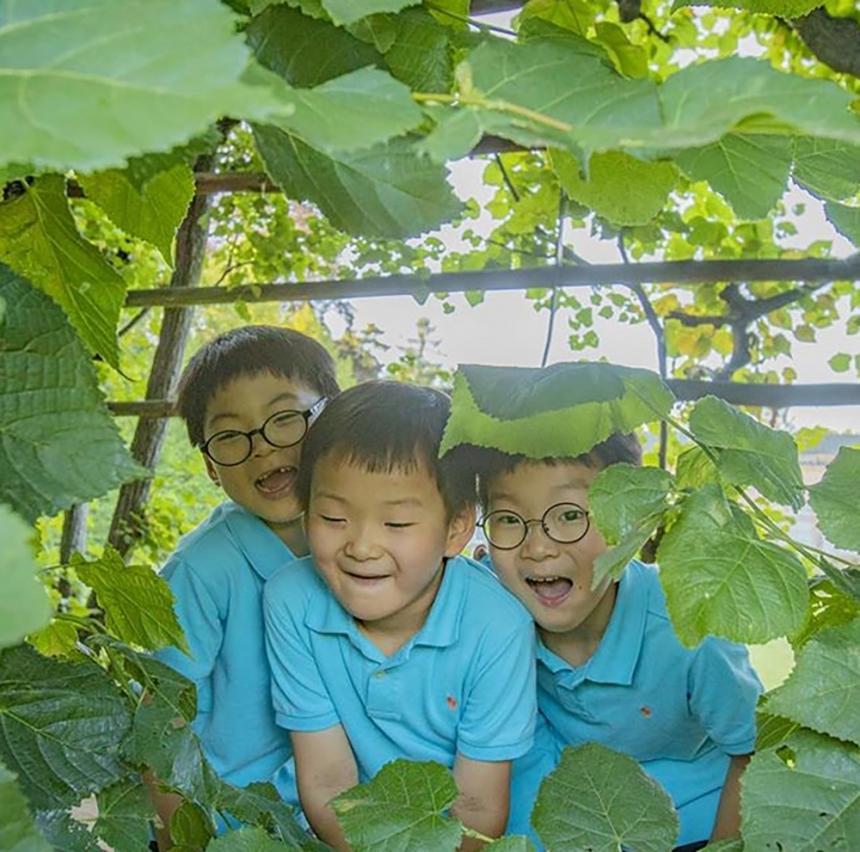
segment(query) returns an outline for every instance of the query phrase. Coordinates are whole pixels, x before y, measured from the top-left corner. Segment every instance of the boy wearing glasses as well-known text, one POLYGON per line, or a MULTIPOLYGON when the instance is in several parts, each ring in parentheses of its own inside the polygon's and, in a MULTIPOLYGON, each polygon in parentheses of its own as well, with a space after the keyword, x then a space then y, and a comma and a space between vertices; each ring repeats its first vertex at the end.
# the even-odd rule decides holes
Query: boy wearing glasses
POLYGON ((631 560, 619 581, 607 580, 592 589, 593 563, 608 547, 589 517, 588 489, 600 470, 614 463, 641 464, 640 448, 636 436, 615 434, 582 457, 534 459, 485 450, 479 480, 480 498, 486 512, 481 524, 489 543, 491 560, 503 583, 530 611, 538 627, 538 705, 560 747, 595 741, 634 757, 670 794, 680 819, 679 845, 686 850, 701 849, 709 840, 735 836, 739 830, 739 779, 755 744, 755 706, 761 687, 744 647, 711 636, 693 650, 683 648, 672 630, 656 568, 631 560))
MULTIPOLYGON (((312 556, 281 571, 265 586, 264 607, 276 721, 291 734, 301 807, 318 836, 339 850, 347 848, 329 802, 343 791, 370 778, 391 760, 436 761, 452 768, 461 795, 451 809, 467 827, 494 838, 503 832, 509 815, 510 762, 530 750, 536 718, 534 628, 529 615, 484 568, 459 555, 475 530, 475 475, 450 459, 436 457, 451 402, 438 391, 392 382, 369 382, 344 392, 325 409, 303 447, 298 490, 307 509, 306 527, 312 556)), ((478 848, 466 839, 463 849, 478 848)))
MULTIPOLYGON (((236 786, 272 780, 286 799, 296 797, 284 766, 291 754, 289 738, 275 723, 270 697, 270 675, 265 651, 262 606, 263 584, 278 568, 307 553, 296 486, 301 445, 309 425, 328 400, 339 393, 332 357, 319 343, 291 329, 268 326, 244 326, 221 335, 200 349, 188 364, 179 383, 178 406, 192 444, 200 449, 210 479, 230 498, 181 541, 161 572, 174 592, 176 610, 190 649, 189 656, 172 647, 159 652, 158 657, 197 685, 197 715, 193 727, 215 772, 236 786)), ((158 811, 165 822, 178 801, 162 798, 158 811)))

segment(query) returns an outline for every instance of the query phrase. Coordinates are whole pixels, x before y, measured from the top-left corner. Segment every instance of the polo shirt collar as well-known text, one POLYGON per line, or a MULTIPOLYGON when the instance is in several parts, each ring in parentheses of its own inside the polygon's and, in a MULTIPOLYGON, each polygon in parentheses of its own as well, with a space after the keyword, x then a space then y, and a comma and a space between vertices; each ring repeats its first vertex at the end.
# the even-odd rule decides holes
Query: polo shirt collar
MULTIPOLYGON (((465 582, 464 571, 475 569, 459 557, 448 560, 440 586, 425 623, 407 646, 423 645, 437 647, 447 647, 458 640, 465 601, 465 582)), ((310 628, 321 633, 340 634, 352 637, 363 636, 358 630, 353 618, 341 605, 333 594, 329 593, 317 597, 307 613, 304 623, 310 628)))
POLYGON ((538 640, 537 653, 538 661, 554 675, 567 671, 579 671, 583 678, 594 682, 623 685, 631 685, 641 650, 648 613, 650 588, 641 572, 635 571, 631 562, 627 567, 619 580, 614 607, 606 630, 593 656, 580 667, 573 667, 538 640))
POLYGON ((256 573, 264 580, 268 580, 280 567, 296 558, 290 549, 271 529, 262 519, 235 503, 225 505, 225 523, 240 549, 256 573))

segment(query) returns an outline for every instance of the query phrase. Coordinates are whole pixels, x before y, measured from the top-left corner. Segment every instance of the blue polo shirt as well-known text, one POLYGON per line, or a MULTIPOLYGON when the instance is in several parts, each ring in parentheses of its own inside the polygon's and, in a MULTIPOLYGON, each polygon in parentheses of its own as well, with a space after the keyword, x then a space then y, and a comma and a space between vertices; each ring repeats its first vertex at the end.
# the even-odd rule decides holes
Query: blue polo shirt
POLYGON ((680 645, 669 620, 657 568, 632 560, 620 580, 615 604, 607 629, 594 655, 580 667, 571 666, 539 642, 538 649, 538 698, 540 708, 563 746, 595 741, 632 756, 671 796, 681 821, 678 845, 708 839, 711 833, 731 756, 753 752, 756 734, 755 708, 762 686, 750 664, 746 647, 710 636, 693 650, 680 645))
POLYGON ((265 651, 262 600, 264 583, 278 568, 296 559, 289 549, 259 517, 230 501, 216 508, 208 519, 182 539, 161 572, 176 596, 175 610, 192 654, 187 656, 174 647, 157 652, 158 658, 197 684, 197 717, 192 725, 214 770, 226 781, 240 787, 255 781, 272 781, 286 800, 297 802, 292 772, 290 736, 276 725, 271 700, 270 672, 265 651))
POLYGON ((423 628, 392 656, 385 656, 359 629, 316 572, 311 558, 300 560, 274 576, 266 586, 264 598, 267 643, 272 671, 272 692, 278 724, 290 731, 314 732, 342 724, 354 752, 361 782, 373 777, 383 765, 395 759, 432 760, 452 768, 456 754, 480 761, 509 761, 527 753, 532 744, 536 713, 535 686, 535 630, 529 614, 483 567, 464 557, 449 559, 440 586, 423 628))

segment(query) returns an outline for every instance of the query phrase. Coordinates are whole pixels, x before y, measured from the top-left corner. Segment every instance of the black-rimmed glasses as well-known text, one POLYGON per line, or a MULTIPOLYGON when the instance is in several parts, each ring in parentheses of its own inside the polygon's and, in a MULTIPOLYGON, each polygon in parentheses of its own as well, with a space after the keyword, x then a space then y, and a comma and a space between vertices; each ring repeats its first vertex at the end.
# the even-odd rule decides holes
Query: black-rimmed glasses
POLYGON ((310 421, 327 401, 327 397, 322 397, 306 410, 285 410, 276 412, 269 416, 259 428, 247 432, 239 430, 224 430, 211 435, 200 447, 207 457, 220 466, 235 466, 243 463, 252 455, 254 436, 259 434, 267 443, 276 448, 286 448, 300 443, 306 435, 310 421))
POLYGON ((583 538, 589 530, 589 512, 577 504, 564 502, 552 505, 544 513, 541 518, 525 519, 513 510, 502 509, 491 512, 482 519, 479 524, 491 545, 502 550, 512 550, 520 546, 527 538, 529 524, 539 523, 545 534, 554 541, 565 544, 574 543, 583 538))

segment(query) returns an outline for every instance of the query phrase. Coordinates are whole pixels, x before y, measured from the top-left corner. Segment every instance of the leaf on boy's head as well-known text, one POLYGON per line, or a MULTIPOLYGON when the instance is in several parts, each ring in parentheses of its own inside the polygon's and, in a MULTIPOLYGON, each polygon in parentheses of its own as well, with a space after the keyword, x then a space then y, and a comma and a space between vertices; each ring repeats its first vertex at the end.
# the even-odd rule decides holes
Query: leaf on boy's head
POLYGON ((544 368, 499 367, 479 365, 461 365, 455 375, 451 414, 440 446, 440 456, 461 445, 490 448, 533 458, 572 457, 584 454, 614 433, 627 433, 668 413, 675 398, 655 372, 604 363, 580 362, 557 364, 544 368))

